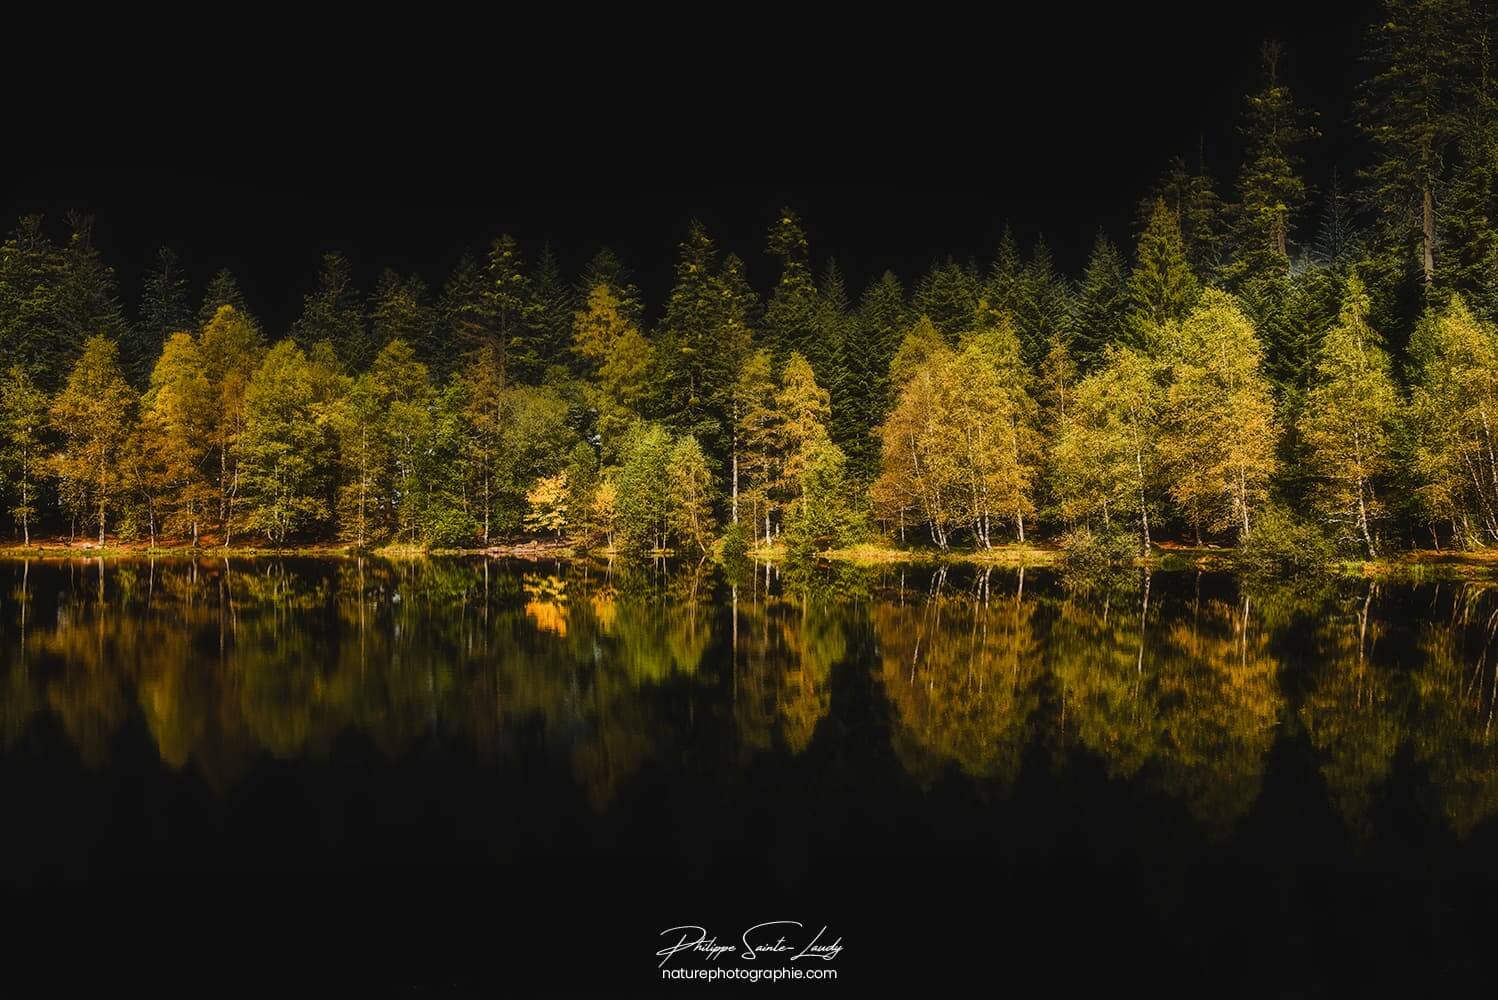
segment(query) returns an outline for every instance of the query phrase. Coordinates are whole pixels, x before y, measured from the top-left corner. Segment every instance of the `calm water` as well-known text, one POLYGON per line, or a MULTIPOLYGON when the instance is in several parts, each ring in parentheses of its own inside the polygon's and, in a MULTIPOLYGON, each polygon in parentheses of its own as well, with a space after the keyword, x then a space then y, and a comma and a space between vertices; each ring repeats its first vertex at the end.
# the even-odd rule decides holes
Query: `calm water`
POLYGON ((886 983, 927 990, 985 969, 995 990, 1128 983, 1209 993, 1317 995, 1481 976, 1498 926, 1498 586, 1487 583, 1264 585, 1213 574, 1155 574, 1078 587, 1049 572, 903 570, 782 576, 762 565, 735 582, 710 569, 465 562, 285 561, 0 562, 0 880, 9 927, 3 977, 197 983, 208 993, 247 983, 449 990, 603 985, 673 989, 656 972, 664 928, 699 923, 731 943, 756 922, 789 918, 829 929, 846 947, 834 961, 845 989, 886 983))

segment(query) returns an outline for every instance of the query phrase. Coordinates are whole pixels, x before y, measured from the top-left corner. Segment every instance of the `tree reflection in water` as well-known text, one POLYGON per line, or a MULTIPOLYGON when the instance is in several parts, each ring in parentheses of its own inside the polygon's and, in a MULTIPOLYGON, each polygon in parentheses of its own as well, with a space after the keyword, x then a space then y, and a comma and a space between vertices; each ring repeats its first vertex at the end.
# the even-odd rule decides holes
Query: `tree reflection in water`
MULTIPOLYGON (((1039 747, 1059 769, 1082 757, 1100 762, 1109 779, 1174 798, 1209 831, 1230 832, 1258 801, 1275 740, 1305 741, 1335 812, 1362 837, 1404 754, 1420 770, 1419 801, 1463 837, 1498 812, 1498 587, 1482 582, 1407 584, 1347 579, 1288 589, 1219 575, 1142 573, 1093 583, 1009 569, 780 570, 757 564, 726 573, 706 564, 511 564, 490 560, 207 560, 4 562, 0 620, 6 625, 0 676, 0 743, 10 753, 46 718, 90 768, 107 768, 122 731, 140 722, 165 766, 195 771, 224 793, 265 757, 320 761, 354 733, 394 760, 435 741, 501 764, 538 745, 562 763, 593 809, 609 810, 647 764, 669 775, 750 768, 762 754, 795 761, 820 741, 888 740, 899 766, 922 788, 953 779, 1002 794, 1012 789, 1039 747), (847 691, 882 691, 879 725, 822 730, 847 691)), ((815 766, 849 766, 837 752, 815 766)))

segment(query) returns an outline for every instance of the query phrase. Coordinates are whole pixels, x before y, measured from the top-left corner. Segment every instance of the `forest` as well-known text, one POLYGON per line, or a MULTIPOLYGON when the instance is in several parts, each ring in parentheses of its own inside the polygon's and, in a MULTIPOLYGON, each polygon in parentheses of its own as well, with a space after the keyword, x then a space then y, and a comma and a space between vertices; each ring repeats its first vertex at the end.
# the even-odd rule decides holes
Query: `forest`
POLYGON ((1356 166, 1316 192, 1306 178, 1319 127, 1281 78, 1278 46, 1264 45, 1262 82, 1238 109, 1245 155, 1231 178, 1176 157, 1141 197, 1131 247, 1098 235, 1081 274, 1060 273, 1043 238, 1024 248, 1006 228, 993 261, 941 259, 908 288, 890 271, 862 290, 848 288, 836 261, 817 257, 794 210, 766 220, 770 286, 756 289, 747 262, 720 250, 701 224, 685 225, 668 300, 650 314, 624 260, 604 249, 577 275, 564 274, 553 251, 501 235, 432 288, 419 276, 386 270, 371 289, 358 288, 347 259, 327 253, 290 329, 267 330, 227 269, 195 291, 174 251, 161 248, 130 310, 84 216, 21 218, 0 248, 0 491, 18 543, 59 538, 200 546, 246 544, 480 549, 533 537, 591 550, 693 553, 779 548, 805 555, 858 543, 953 550, 1046 542, 1145 557, 1159 544, 1290 547, 1318 558, 1375 558, 1410 548, 1475 549, 1498 543, 1498 90, 1491 73, 1491 5, 1470 0, 1391 0, 1366 34, 1364 72, 1350 107, 1362 139, 1356 166))

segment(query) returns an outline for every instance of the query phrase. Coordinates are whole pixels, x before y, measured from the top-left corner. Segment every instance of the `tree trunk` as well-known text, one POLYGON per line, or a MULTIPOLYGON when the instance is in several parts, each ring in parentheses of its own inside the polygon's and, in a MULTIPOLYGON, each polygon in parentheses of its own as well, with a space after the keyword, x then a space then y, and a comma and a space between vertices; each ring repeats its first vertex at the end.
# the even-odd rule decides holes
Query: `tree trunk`
POLYGON ((1423 261, 1424 283, 1428 287, 1433 284, 1434 271, 1435 267, 1434 260, 1435 220, 1432 189, 1428 187, 1423 191, 1422 207, 1423 223, 1423 261))

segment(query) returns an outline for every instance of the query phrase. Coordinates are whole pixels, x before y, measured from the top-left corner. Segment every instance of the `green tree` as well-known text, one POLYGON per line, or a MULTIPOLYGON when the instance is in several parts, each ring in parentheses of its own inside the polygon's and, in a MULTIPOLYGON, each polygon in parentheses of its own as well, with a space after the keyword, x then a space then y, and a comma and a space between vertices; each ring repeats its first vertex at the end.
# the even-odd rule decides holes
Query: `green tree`
POLYGON ((305 296, 302 314, 292 327, 292 336, 305 351, 321 341, 329 341, 349 371, 362 371, 370 364, 378 348, 364 320, 364 310, 353 281, 350 266, 342 254, 331 252, 324 254, 317 289, 305 296))
POLYGON ((1448 178, 1454 145, 1460 133, 1459 107, 1470 83, 1469 73, 1478 63, 1472 44, 1480 35, 1473 22, 1473 9, 1469 0, 1387 0, 1369 36, 1369 60, 1376 69, 1364 84, 1359 105, 1361 125, 1376 154, 1366 177, 1369 196, 1381 218, 1380 242, 1398 274, 1415 265, 1427 288, 1435 282, 1440 225, 1437 193, 1448 178))
POLYGON ((1281 49, 1276 43, 1266 43, 1262 50, 1265 78, 1263 89, 1249 97, 1247 119, 1243 129, 1247 157, 1238 181, 1238 201, 1234 208, 1235 259, 1227 269, 1232 280, 1245 281, 1271 274, 1288 274, 1291 260, 1291 230, 1306 204, 1308 190, 1301 173, 1301 161, 1296 148, 1318 135, 1311 124, 1312 115, 1296 107, 1287 86, 1277 76, 1281 49))
POLYGON ((167 340, 173 333, 196 330, 201 324, 195 320, 190 304, 187 279, 175 253, 165 246, 158 250, 155 262, 144 281, 130 362, 130 375, 138 385, 148 380, 152 366, 167 340))
POLYGON ((1078 363, 1084 371, 1089 371, 1098 363, 1109 345, 1123 343, 1127 336, 1126 316, 1128 307, 1126 274, 1122 256, 1103 232, 1099 231, 1084 271, 1083 278, 1074 298, 1070 327, 1073 332, 1074 352, 1078 363))
POLYGON ((1182 322, 1193 308, 1200 293, 1199 285, 1187 262, 1177 217, 1162 200, 1157 200, 1148 224, 1140 238, 1135 266, 1130 276, 1128 291, 1128 319, 1135 347, 1149 345, 1173 325, 1182 322))
POLYGON ((329 470, 333 467, 334 441, 328 410, 337 394, 331 371, 320 371, 290 339, 278 343, 267 352, 244 391, 245 423, 241 445, 245 527, 263 532, 277 545, 328 520, 329 470))

